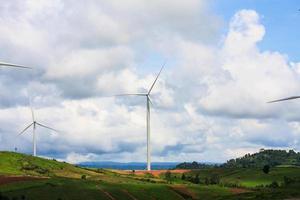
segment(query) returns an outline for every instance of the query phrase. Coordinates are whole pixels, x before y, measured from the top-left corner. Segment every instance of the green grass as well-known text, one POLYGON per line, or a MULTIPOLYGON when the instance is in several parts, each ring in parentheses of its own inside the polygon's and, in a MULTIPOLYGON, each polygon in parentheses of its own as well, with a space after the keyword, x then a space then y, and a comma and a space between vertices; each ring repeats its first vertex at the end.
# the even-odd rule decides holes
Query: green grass
POLYGON ((256 186, 269 184, 273 181, 282 182, 284 176, 300 180, 300 168, 288 166, 282 166, 271 169, 269 174, 264 174, 261 169, 220 169, 222 168, 194 170, 186 175, 186 177, 198 174, 202 183, 205 177, 209 177, 213 174, 218 174, 221 179, 221 185, 215 185, 193 184, 185 180, 181 180, 181 174, 172 174, 171 180, 172 184, 168 184, 164 179, 164 174, 159 177, 154 177, 147 175, 122 174, 117 172, 103 169, 83 169, 70 164, 11 152, 0 152, 0 175, 30 175, 48 177, 48 178, 31 181, 12 183, 4 185, 0 185, 0 193, 7 196, 11 199, 16 198, 21 199, 22 195, 31 200, 55 200, 59 199, 68 200, 87 199, 94 200, 98 199, 111 200, 110 196, 116 199, 127 200, 137 199, 142 200, 155 199, 160 200, 206 199, 204 200, 263 199, 284 199, 288 197, 300 197, 300 183, 274 189, 262 187, 257 188, 256 186), (247 188, 248 192, 241 194, 234 194, 228 184, 234 184, 247 188), (87 176, 86 180, 80 179, 83 174, 87 176))
POLYGON ((95 175, 95 173, 91 171, 76 167, 70 164, 53 160, 46 159, 23 154, 11 152, 0 152, 0 175, 24 175, 41 176, 45 176, 49 177, 56 176, 76 178, 80 178, 84 174, 91 176, 95 175))
POLYGON ((220 168, 212 169, 207 169, 195 170, 186 175, 194 175, 198 173, 203 182, 206 177, 211 177, 212 174, 218 174, 221 179, 221 183, 229 183, 234 184, 245 187, 254 187, 262 185, 270 185, 273 181, 277 181, 278 183, 282 183, 284 176, 300 179, 300 167, 274 167, 276 168, 271 168, 270 173, 266 174, 260 169, 224 169, 220 168))

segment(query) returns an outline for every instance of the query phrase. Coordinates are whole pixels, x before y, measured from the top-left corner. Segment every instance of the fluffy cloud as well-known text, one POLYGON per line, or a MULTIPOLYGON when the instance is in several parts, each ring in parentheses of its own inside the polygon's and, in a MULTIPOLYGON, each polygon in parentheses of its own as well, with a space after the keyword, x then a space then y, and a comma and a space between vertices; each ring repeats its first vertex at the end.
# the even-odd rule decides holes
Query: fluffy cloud
POLYGON ((212 13, 207 2, 203 0, 173 1, 171 7, 168 1, 139 1, 135 0, 117 1, 97 1, 89 0, 84 3, 71 1, 17 1, 4 2, 0 7, 0 56, 4 61, 21 63, 36 68, 31 71, 16 71, 5 69, 1 70, 0 133, 1 150, 11 150, 18 146, 19 151, 31 153, 31 131, 16 138, 17 133, 31 120, 30 112, 27 107, 28 96, 31 96, 38 121, 60 130, 60 134, 41 128, 37 129, 39 155, 54 157, 72 162, 93 160, 144 161, 146 150, 145 107, 146 99, 142 97, 109 97, 114 94, 125 93, 146 92, 154 80, 160 65, 167 59, 167 65, 152 94, 153 105, 152 114, 152 149, 154 161, 181 161, 188 160, 211 161, 222 161, 249 151, 253 152, 263 147, 299 149, 299 128, 297 110, 299 103, 267 104, 265 102, 272 99, 297 94, 299 90, 299 63, 290 63, 288 57, 277 52, 262 52, 257 45, 264 37, 266 31, 260 20, 259 14, 252 10, 243 10, 236 13, 229 24, 228 33, 222 36, 217 35, 221 20, 212 13), (141 66, 148 56, 150 61, 146 70, 141 66), (217 46, 214 42, 222 37, 217 46))

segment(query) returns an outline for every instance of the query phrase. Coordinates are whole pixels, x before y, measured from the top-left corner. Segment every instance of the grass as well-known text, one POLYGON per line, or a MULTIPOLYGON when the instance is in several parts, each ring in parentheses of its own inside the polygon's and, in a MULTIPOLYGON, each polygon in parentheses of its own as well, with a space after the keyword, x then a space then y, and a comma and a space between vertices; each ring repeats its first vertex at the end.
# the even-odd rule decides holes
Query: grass
POLYGON ((96 169, 80 168, 70 164, 11 152, 0 152, 0 175, 25 175, 42 176, 47 178, 31 181, 12 183, 4 185, 0 185, 0 193, 7 196, 11 199, 21 199, 22 196, 32 200, 55 200, 60 199, 67 200, 86 199, 95 200, 102 199, 106 200, 117 199, 131 200, 135 199, 144 200, 150 199, 167 200, 200 199, 210 200, 257 199, 284 199, 290 197, 300 197, 300 183, 296 183, 278 188, 256 187, 260 185, 267 185, 274 181, 282 183, 284 175, 285 176, 300 180, 300 168, 289 166, 282 166, 275 168, 271 168, 270 174, 264 174, 261 169, 220 169, 222 168, 194 170, 186 174, 186 176, 194 176, 199 173, 201 183, 207 177, 217 174, 221 180, 221 185, 215 185, 193 184, 192 183, 181 179, 181 174, 172 174, 171 184, 168 184, 163 174, 159 177, 155 177, 148 175, 144 175, 124 174, 113 171, 102 169, 96 169), (235 184, 248 189, 240 195, 232 191, 237 188, 227 187, 231 184, 235 184), (81 179, 82 174, 87 176, 86 180, 81 179))
POLYGON ((238 185, 244 187, 250 187, 252 188, 258 186, 271 184, 273 181, 277 181, 278 183, 282 183, 284 176, 300 179, 300 167, 293 167, 290 166, 286 167, 279 167, 271 168, 269 174, 263 173, 262 169, 225 169, 221 168, 209 169, 194 170, 186 176, 192 175, 199 174, 200 179, 204 180, 206 177, 210 177, 214 174, 217 174, 220 178, 222 183, 228 183, 238 185))

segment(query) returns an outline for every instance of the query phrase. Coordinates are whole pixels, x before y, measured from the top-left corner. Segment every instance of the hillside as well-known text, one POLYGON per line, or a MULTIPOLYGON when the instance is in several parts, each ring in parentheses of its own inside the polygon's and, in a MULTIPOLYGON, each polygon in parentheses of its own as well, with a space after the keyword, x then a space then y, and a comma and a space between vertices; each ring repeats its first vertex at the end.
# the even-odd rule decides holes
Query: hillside
POLYGON ((10 152, 0 152, 0 199, 12 199, 51 200, 55 199, 74 200, 88 199, 91 200, 127 200, 135 200, 133 199, 146 200, 153 199, 164 200, 203 199, 204 196, 206 200, 255 199, 283 199, 295 197, 296 198, 300 197, 299 186, 300 188, 300 168, 284 166, 272 168, 268 174, 263 173, 261 169, 253 168, 246 169, 242 168, 229 168, 211 167, 203 169, 191 170, 164 170, 147 172, 145 171, 93 169, 84 169, 67 163, 10 152))
POLYGON ((70 164, 62 162, 59 162, 55 160, 51 160, 18 153, 12 152, 0 152, 0 175, 27 175, 36 176, 51 177, 55 176, 75 178, 80 178, 83 174, 90 175, 96 174, 94 172, 80 168, 70 164))
POLYGON ((178 169, 199 169, 216 167, 227 168, 261 168, 266 165, 269 165, 270 167, 281 166, 300 166, 300 153, 292 150, 288 151, 284 150, 267 150, 262 149, 258 153, 250 154, 246 154, 245 156, 238 158, 229 160, 225 163, 221 165, 205 164, 194 162, 186 162, 178 164, 175 168, 178 169))
POLYGON ((222 167, 231 168, 260 168, 264 166, 264 165, 268 165, 272 167, 277 166, 283 165, 288 166, 300 166, 300 153, 292 150, 288 151, 284 150, 267 150, 261 149, 260 152, 252 154, 247 154, 244 156, 240 158, 232 159, 223 164, 222 167))

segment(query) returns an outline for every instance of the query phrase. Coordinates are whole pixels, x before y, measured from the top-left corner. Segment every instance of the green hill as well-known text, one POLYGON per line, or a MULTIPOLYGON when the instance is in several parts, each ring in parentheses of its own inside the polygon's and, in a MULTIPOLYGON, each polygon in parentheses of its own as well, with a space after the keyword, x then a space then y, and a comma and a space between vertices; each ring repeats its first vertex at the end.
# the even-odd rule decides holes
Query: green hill
POLYGON ((300 167, 292 167, 288 166, 272 167, 268 174, 263 173, 260 168, 230 168, 212 167, 195 170, 171 170, 167 173, 158 175, 134 171, 117 171, 102 169, 88 169, 77 167, 68 163, 11 152, 0 152, 0 199, 7 199, 56 200, 60 199, 69 200, 79 200, 83 199, 96 200, 127 200, 132 200, 136 199, 143 200, 153 199, 164 200, 203 199, 209 200, 258 199, 284 199, 293 197, 300 198, 300 167), (182 173, 185 173, 184 179, 182 173))
POLYGON ((67 163, 61 162, 56 161, 38 157, 34 157, 30 155, 28 155, 12 152, 0 152, 0 175, 26 175, 37 176, 50 177, 57 176, 61 177, 80 178, 83 174, 88 175, 93 175, 96 173, 91 171, 83 169, 67 163))
POLYGON ((272 167, 277 166, 283 165, 288 166, 300 166, 300 155, 299 151, 298 153, 292 150, 288 151, 284 150, 267 150, 262 149, 260 152, 252 154, 247 154, 244 156, 240 158, 232 159, 226 162, 222 167, 231 168, 260 168, 266 165, 268 165, 272 167))

